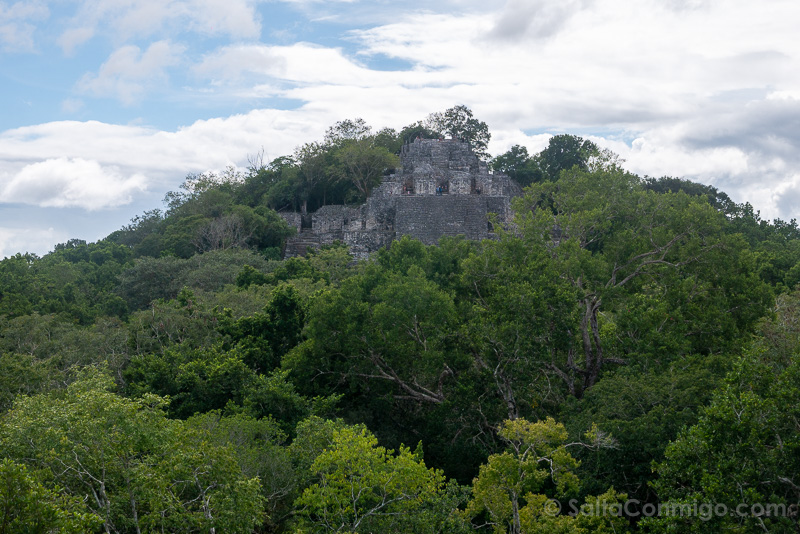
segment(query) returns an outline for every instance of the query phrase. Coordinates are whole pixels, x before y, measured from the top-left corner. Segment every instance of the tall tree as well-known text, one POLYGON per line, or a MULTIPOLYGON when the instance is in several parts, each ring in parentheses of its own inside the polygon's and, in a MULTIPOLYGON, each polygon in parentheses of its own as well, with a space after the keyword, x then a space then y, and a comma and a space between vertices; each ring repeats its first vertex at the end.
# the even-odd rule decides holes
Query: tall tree
POLYGON ((662 502, 674 509, 702 502, 706 507, 702 514, 652 519, 653 532, 768 532, 798 532, 797 504, 800 500, 800 427, 800 351, 800 293, 778 297, 774 318, 762 324, 760 337, 737 363, 722 387, 717 390, 710 405, 704 409, 698 423, 682 432, 679 438, 667 448, 665 460, 657 466, 659 476, 654 485, 662 502))
POLYGON ((588 171, 591 158, 600 155, 600 150, 593 142, 574 135, 566 134, 561 134, 551 137, 547 147, 535 157, 537 165, 545 177, 551 180, 556 180, 562 171, 576 167, 581 170, 588 171))
POLYGON ((379 184, 385 170, 395 167, 399 162, 398 158, 387 149, 374 143, 373 136, 359 139, 351 139, 344 141, 335 152, 335 158, 339 166, 339 178, 352 184, 361 194, 364 199, 368 197, 373 187, 379 184))
POLYGON ((89 370, 63 394, 57 393, 19 398, 0 426, 0 453, 38 470, 47 482, 61 486, 67 494, 83 500, 91 512, 102 518, 105 533, 122 533, 161 530, 173 532, 249 532, 261 521, 263 508, 258 479, 243 477, 230 449, 214 446, 192 432, 181 422, 167 419, 163 411, 164 400, 149 394, 137 400, 123 399, 112 392, 113 384, 109 376, 89 370))
POLYGON ((458 105, 444 111, 430 114, 425 121, 425 127, 436 132, 469 142, 477 156, 483 158, 488 158, 487 146, 491 136, 486 123, 475 118, 471 110, 463 105, 458 105))
POLYGON ((65 534, 77 534, 94 531, 102 524, 102 520, 94 514, 87 512, 85 504, 78 498, 60 494, 42 485, 25 466, 5 458, 0 461, 0 534, 46 534, 54 532, 65 534))
POLYGON ((294 155, 295 159, 298 163, 300 184, 299 193, 301 204, 301 211, 304 216, 307 212, 309 199, 315 187, 327 178, 328 174, 328 168, 330 164, 329 157, 329 147, 324 144, 316 142, 311 142, 303 145, 297 148, 294 155))
MULTIPOLYGON (((544 533, 557 532, 568 534, 581 534, 585 532, 612 533, 628 532, 626 519, 619 517, 609 516, 588 517, 575 513, 574 501, 570 501, 572 515, 559 515, 563 510, 556 498, 562 499, 576 494, 579 484, 575 471, 579 464, 569 451, 576 447, 604 448, 613 445, 613 439, 594 428, 586 434, 587 444, 580 441, 568 442, 568 434, 564 426, 551 418, 533 423, 523 419, 503 422, 498 432, 507 445, 506 450, 490 456, 473 482, 472 498, 465 511, 467 516, 500 534, 544 533)), ((626 497, 612 490, 598 497, 586 499, 590 503, 600 502, 605 506, 619 503, 626 497)))
POLYGON ((372 136, 372 128, 362 118, 356 118, 339 121, 327 129, 324 139, 324 143, 330 146, 335 147, 340 146, 348 141, 356 141, 365 139, 372 136))
POLYGON ((649 315, 643 311, 659 307, 659 294, 674 299, 673 322, 667 314, 661 326, 690 341, 688 350, 698 352, 717 350, 751 328, 765 308, 770 293, 756 279, 750 257, 737 237, 724 235, 725 218, 702 199, 691 198, 684 194, 658 194, 642 190, 637 178, 616 168, 587 172, 574 167, 562 173, 558 181, 533 184, 525 196, 516 201, 517 225, 524 241, 548 256, 552 266, 576 290, 581 318, 571 331, 576 335, 574 345, 550 364, 551 370, 563 379, 571 394, 579 397, 599 379, 601 371, 609 364, 632 363, 625 355, 639 350, 610 350, 603 327, 613 328, 615 319, 626 319, 632 325, 649 315), (627 315, 625 310, 641 301, 642 296, 629 300, 638 291, 651 298, 635 317, 627 315), (744 309, 735 303, 748 301, 751 305, 744 309))
POLYGON ((520 145, 513 145, 507 152, 492 159, 491 164, 493 170, 501 172, 509 176, 518 182, 521 186, 527 186, 535 182, 541 181, 543 177, 543 173, 537 164, 535 159, 530 156, 526 148, 520 145))
POLYGON ((325 532, 454 532, 443 527, 454 513, 457 503, 443 507, 441 501, 446 499, 445 479, 441 472, 426 467, 422 459, 421 448, 413 452, 404 446, 396 453, 378 445, 377 439, 362 425, 342 427, 333 431, 328 444, 311 463, 310 470, 317 482, 307 488, 297 502, 310 522, 325 532))

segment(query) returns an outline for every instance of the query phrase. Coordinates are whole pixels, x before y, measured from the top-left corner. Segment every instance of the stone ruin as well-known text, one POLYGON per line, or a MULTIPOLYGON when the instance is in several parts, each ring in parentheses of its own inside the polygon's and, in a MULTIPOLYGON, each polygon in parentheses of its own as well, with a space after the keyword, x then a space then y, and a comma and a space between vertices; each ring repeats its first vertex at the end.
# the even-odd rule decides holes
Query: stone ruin
POLYGON ((436 244, 441 237, 463 235, 470 240, 482 240, 494 236, 490 215, 494 213, 498 224, 509 224, 512 217, 510 202, 513 197, 521 194, 521 187, 505 174, 489 172, 487 165, 474 154, 467 142, 454 139, 418 139, 403 145, 400 157, 400 166, 374 189, 362 206, 327 205, 305 216, 295 212, 281 212, 285 220, 297 229, 297 234, 287 241, 284 257, 303 256, 309 248, 340 241, 346 244, 354 258, 364 258, 402 236, 407 235, 426 244, 436 244))

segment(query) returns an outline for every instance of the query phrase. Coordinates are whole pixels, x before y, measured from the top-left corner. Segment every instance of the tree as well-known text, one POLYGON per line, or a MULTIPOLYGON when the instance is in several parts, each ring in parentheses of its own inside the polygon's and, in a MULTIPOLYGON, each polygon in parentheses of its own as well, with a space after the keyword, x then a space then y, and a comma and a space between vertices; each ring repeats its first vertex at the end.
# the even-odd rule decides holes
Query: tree
POLYGON ((490 425, 495 425, 501 420, 532 416, 533 406, 541 406, 553 389, 542 383, 549 355, 569 350, 572 340, 569 332, 579 315, 574 288, 566 281, 547 255, 540 248, 526 247, 523 241, 506 233, 499 241, 485 242, 464 261, 462 278, 471 305, 465 316, 463 335, 476 367, 485 378, 484 383, 494 388, 494 394, 478 396, 484 402, 481 410, 490 420, 490 425), (502 400, 502 406, 487 405, 502 400))
POLYGON ((338 147, 349 141, 358 141, 372 137, 371 133, 372 129, 364 120, 360 118, 343 120, 336 123, 327 129, 324 139, 325 144, 332 147, 338 147))
POLYGON ((459 139, 470 143, 475 154, 482 158, 488 158, 487 146, 491 136, 487 124, 474 118, 472 111, 464 105, 458 105, 444 111, 430 114, 425 121, 425 127, 430 130, 459 139))
POLYGON ((676 359, 667 366, 650 365, 646 367, 638 365, 625 366, 604 377, 580 399, 568 399, 560 404, 559 417, 573 436, 595 425, 615 435, 616 447, 599 450, 579 449, 574 455, 582 463, 577 473, 581 479, 581 491, 586 494, 600 494, 611 486, 643 504, 657 505, 658 497, 650 484, 657 476, 652 466, 664 461, 664 452, 670 442, 676 439, 682 428, 696 423, 702 407, 709 403, 713 392, 719 385, 729 368, 728 355, 710 356, 691 355, 676 359))
POLYGON ((712 186, 702 184, 679 178, 665 176, 657 179, 653 178, 645 178, 642 183, 645 188, 651 190, 662 193, 671 192, 675 193, 682 191, 688 195, 693 196, 703 196, 708 200, 709 204, 727 215, 733 214, 736 207, 735 204, 726 193, 718 190, 712 186))
POLYGON ((224 416, 218 410, 197 415, 187 420, 188 426, 216 446, 223 447, 230 447, 244 476, 251 479, 258 477, 261 483, 262 494, 270 516, 273 529, 282 516, 290 512, 292 504, 298 493, 299 478, 291 461, 288 447, 282 446, 288 437, 281 430, 277 422, 268 417, 257 419, 244 414, 224 416))
POLYGON ((235 214, 223 215, 212 220, 200 228, 196 236, 193 241, 198 251, 221 250, 226 250, 232 248, 246 248, 252 234, 245 225, 241 217, 235 214))
POLYGON ((441 132, 429 129, 424 121, 418 121, 406 126, 399 132, 399 137, 403 144, 413 142, 416 138, 431 139, 437 138, 441 136, 441 132))
POLYGON ((68 534, 78 534, 93 531, 102 525, 102 519, 96 515, 87 512, 84 503, 78 498, 61 494, 42 485, 28 470, 26 466, 12 461, 4 457, 0 462, 0 534, 47 534, 53 532, 68 534))
POLYGON ((66 494, 84 501, 89 510, 101 518, 105 532, 137 532, 163 529, 172 532, 220 531, 249 533, 260 521, 263 508, 258 479, 243 477, 230 449, 210 445, 202 435, 193 434, 182 422, 167 419, 163 411, 165 400, 150 394, 135 400, 121 398, 112 392, 113 382, 106 374, 90 369, 64 392, 18 398, 0 426, 0 454, 23 463, 41 473, 47 483, 60 486, 66 494))
POLYGON ((122 227, 121 229, 111 233, 107 238, 111 242, 118 243, 130 247, 135 247, 142 243, 146 237, 158 233, 161 224, 164 218, 163 214, 160 209, 146 210, 142 215, 135 216, 128 225, 122 227))
POLYGON ((403 139, 400 134, 394 128, 383 128, 376 133, 374 137, 374 146, 386 148, 391 153, 395 155, 399 155, 403 144, 403 139))
POLYGON ((541 170, 534 159, 530 157, 526 148, 520 145, 513 145, 507 152, 492 159, 491 164, 493 170, 501 172, 511 177, 524 187, 543 179, 543 174, 541 170))
POLYGON ((378 445, 377 440, 363 425, 341 427, 332 431, 329 443, 312 462, 310 470, 317 481, 306 489, 296 503, 310 522, 326 532, 441 532, 441 526, 453 513, 455 506, 443 510, 436 505, 446 496, 445 479, 441 472, 425 467, 420 447, 414 452, 403 446, 396 454, 378 445))
POLYGON ((544 150, 535 156, 536 164, 544 175, 550 180, 557 180, 561 172, 575 167, 584 171, 588 170, 591 159, 600 155, 600 150, 593 142, 574 135, 560 134, 550 138, 548 145, 544 150))
POLYGON ((349 139, 343 142, 341 146, 335 151, 335 159, 339 166, 339 173, 340 179, 348 181, 359 191, 364 198, 368 197, 373 187, 380 183, 385 170, 396 166, 399 161, 397 157, 384 147, 376 146, 373 138, 364 138, 360 139, 349 139))
POLYGON ((302 340, 301 332, 305 322, 305 311, 299 294, 293 286, 282 282, 273 291, 269 301, 262 312, 240 318, 235 321, 223 316, 220 321, 219 331, 228 338, 226 345, 235 348, 243 354, 244 360, 251 368, 262 373, 270 372, 279 365, 280 358, 302 340))
POLYGON ((310 305, 307 333, 311 343, 299 348, 284 364, 292 365, 294 373, 309 373, 321 382, 330 379, 334 385, 343 378, 356 384, 373 382, 386 384, 366 386, 393 393, 394 398, 417 402, 438 404, 443 402, 445 384, 465 362, 455 349, 457 319, 452 297, 427 280, 420 267, 412 266, 405 275, 384 272, 375 266, 364 274, 354 276, 344 281, 340 288, 324 292, 310 305))
POLYGON ((553 269, 577 291, 581 319, 571 330, 575 336, 575 344, 550 364, 550 369, 563 380, 571 394, 579 397, 597 382, 604 367, 610 364, 631 363, 625 356, 640 351, 642 347, 607 346, 609 337, 602 330, 619 328, 614 319, 623 318, 637 332, 643 332, 641 321, 667 313, 660 323, 659 337, 664 337, 666 330, 688 343, 686 351, 703 353, 726 346, 751 329, 769 299, 769 292, 758 281, 753 270, 753 260, 738 237, 724 235, 725 218, 704 201, 681 194, 657 194, 642 190, 636 178, 616 168, 587 172, 574 167, 555 182, 545 182, 532 185, 525 196, 515 201, 517 227, 527 245, 548 255, 553 269), (645 302, 639 313, 629 314, 627 305, 645 302), (675 309, 657 311, 665 297, 675 309), (734 303, 747 301, 749 306, 741 307, 734 303))
MULTIPOLYGON (((559 510, 547 510, 545 506, 559 503, 547 503, 548 495, 560 498, 574 494, 578 488, 579 481, 574 472, 579 464, 569 452, 569 447, 588 446, 580 442, 567 443, 568 435, 565 426, 548 417, 545 421, 531 422, 524 419, 506 420, 497 432, 507 444, 507 451, 490 456, 473 482, 473 494, 465 512, 469 518, 485 518, 485 526, 491 527, 495 533, 567 532, 580 534, 586 520, 578 521, 575 517, 557 516, 559 510)), ((626 520, 618 518, 600 518, 592 532, 620 532, 626 520), (612 522, 609 529, 602 528, 606 522, 612 522)), ((611 446, 611 438, 593 429, 586 434, 592 448, 611 446)), ((611 502, 620 502, 626 496, 617 494, 613 490, 598 498, 611 502)))
POLYGON ((313 142, 304 144, 296 149, 294 157, 298 164, 300 183, 299 194, 301 202, 301 211, 304 216, 307 212, 307 208, 309 199, 314 188, 320 183, 326 179, 329 165, 329 150, 328 146, 321 143, 313 142))
POLYGON ((796 506, 800 499, 800 455, 800 433, 797 428, 800 417, 800 359, 800 293, 778 297, 774 318, 763 323, 759 337, 750 349, 738 360, 722 386, 714 393, 712 403, 703 410, 697 424, 685 430, 667 449, 664 461, 657 465, 658 478, 653 484, 662 502, 675 508, 700 502, 715 507, 702 516, 676 516, 653 519, 651 525, 653 532, 673 532, 679 529, 683 532, 733 531, 750 532, 797 532, 796 506), (718 513, 722 507, 731 513, 718 513))

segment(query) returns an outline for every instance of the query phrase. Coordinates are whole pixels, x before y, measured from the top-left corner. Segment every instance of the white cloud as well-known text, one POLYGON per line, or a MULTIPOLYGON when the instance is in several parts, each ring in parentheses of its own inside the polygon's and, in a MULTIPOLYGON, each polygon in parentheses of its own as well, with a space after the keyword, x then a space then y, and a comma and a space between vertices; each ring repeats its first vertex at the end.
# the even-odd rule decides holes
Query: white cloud
POLYGON ((35 50, 34 35, 36 28, 33 22, 46 19, 50 13, 47 7, 43 2, 35 1, 21 1, 10 4, 0 1, 0 51, 11 52, 30 52, 35 50))
POLYGON ((205 57, 194 69, 196 75, 221 83, 248 81, 254 79, 272 79, 285 82, 286 86, 323 87, 330 85, 353 86, 369 88, 392 87, 410 84, 422 84, 432 78, 421 73, 402 71, 382 71, 369 69, 355 58, 347 57, 340 49, 323 47, 307 43, 297 43, 290 46, 273 46, 258 44, 245 44, 226 46, 205 57))
POLYGON ((93 27, 85 26, 79 26, 66 29, 57 40, 59 45, 67 56, 72 56, 77 48, 78 47, 92 38, 95 34, 95 30, 93 27))
POLYGON ((195 73, 202 77, 210 79, 218 83, 239 81, 244 75, 256 73, 266 76, 279 76, 285 71, 286 65, 285 58, 276 51, 280 48, 261 45, 251 44, 249 45, 233 45, 224 47, 211 54, 207 55, 194 69, 195 73))
POLYGON ((118 43, 130 40, 162 35, 171 36, 190 31, 212 36, 222 35, 237 39, 253 39, 259 37, 261 30, 260 17, 256 8, 258 0, 130 0, 123 2, 111 2, 104 0, 81 0, 74 16, 60 36, 59 43, 68 54, 97 33, 102 33, 118 43))
POLYGON ((85 103, 81 100, 77 99, 69 98, 62 101, 61 106, 62 111, 69 114, 74 114, 83 109, 85 103))
POLYGON ((151 192, 160 195, 179 186, 187 174, 223 169, 231 165, 245 167, 249 156, 254 154, 263 146, 269 159, 290 153, 302 141, 320 137, 326 126, 333 122, 332 116, 317 110, 301 112, 261 110, 222 119, 203 120, 171 132, 141 127, 113 125, 96 122, 61 121, 7 131, 0 134, 0 201, 55 207, 73 206, 89 209, 102 209, 126 204, 151 192))
POLYGON ((54 244, 60 242, 66 242, 69 238, 68 234, 62 231, 56 230, 53 227, 43 228, 0 227, 0 260, 22 251, 37 251, 41 253, 52 249, 54 244))
POLYGON ((148 89, 167 80, 167 68, 179 64, 181 55, 185 49, 182 45, 172 43, 168 41, 159 41, 151 44, 143 53, 137 46, 129 45, 117 49, 100 68, 97 74, 87 74, 77 84, 78 90, 92 95, 115 97, 128 106, 139 100, 148 89))
POLYGON ((800 172, 792 175, 779 184, 772 196, 772 200, 777 206, 782 217, 787 220, 800 218, 799 208, 800 204, 800 172))
POLYGON ((218 34, 225 34, 238 39, 251 39, 260 36, 261 28, 260 18, 256 11, 256 1, 250 0, 189 0, 182 3, 181 15, 189 20, 190 28, 195 31, 211 35, 218 34))
POLYGON ((513 41, 525 38, 541 39, 549 37, 559 32, 575 14, 579 12, 587 2, 586 0, 565 0, 558 2, 554 2, 546 0, 509 0, 498 17, 494 26, 489 33, 489 38, 513 41))
POLYGON ((25 166, 14 176, 4 182, 0 195, 0 202, 31 204, 42 207, 79 207, 89 210, 95 210, 119 206, 131 202, 134 193, 144 191, 146 186, 146 178, 140 174, 127 177, 121 175, 119 169, 114 167, 103 167, 96 161, 74 158, 57 158, 42 161, 25 166))

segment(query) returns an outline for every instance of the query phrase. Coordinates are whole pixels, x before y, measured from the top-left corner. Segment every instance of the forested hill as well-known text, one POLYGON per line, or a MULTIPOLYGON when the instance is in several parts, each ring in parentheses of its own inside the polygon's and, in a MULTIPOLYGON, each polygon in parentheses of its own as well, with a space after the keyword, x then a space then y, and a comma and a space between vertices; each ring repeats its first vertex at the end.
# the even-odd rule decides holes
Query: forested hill
POLYGON ((353 262, 344 246, 325 247, 304 257, 281 260, 281 246, 293 232, 275 210, 311 211, 328 203, 358 203, 396 161, 405 139, 457 136, 485 154, 489 129, 461 105, 397 131, 372 129, 359 119, 332 125, 325 138, 269 163, 254 155, 249 171, 189 176, 180 191, 168 194, 163 209, 150 210, 96 244, 72 239, 43 257, 23 253, 0 261, 0 532, 273 532, 444 533, 797 532, 800 483, 800 233, 796 221, 763 221, 749 204, 737 204, 717 189, 677 178, 642 178, 625 171, 614 155, 577 136, 556 135, 543 152, 532 155, 518 145, 490 162, 526 188, 515 201, 516 225, 481 243, 450 237, 431 247, 403 237, 367 261, 353 262))

